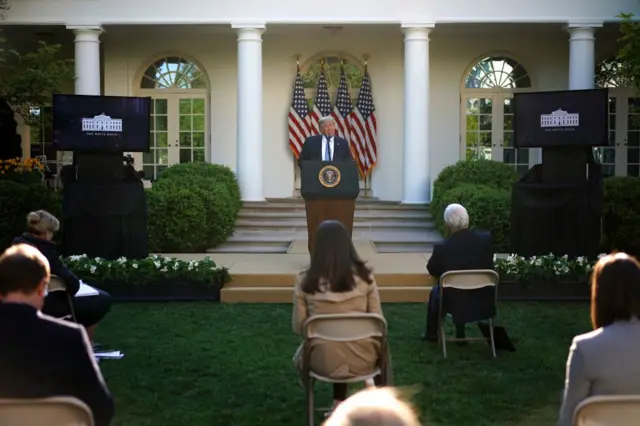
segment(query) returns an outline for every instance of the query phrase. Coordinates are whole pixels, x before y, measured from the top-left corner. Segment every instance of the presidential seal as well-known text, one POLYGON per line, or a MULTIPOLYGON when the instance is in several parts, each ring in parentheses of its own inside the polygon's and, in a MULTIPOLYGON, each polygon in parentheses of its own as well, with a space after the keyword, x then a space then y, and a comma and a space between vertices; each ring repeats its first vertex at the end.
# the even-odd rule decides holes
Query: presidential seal
POLYGON ((340 182, 341 178, 341 174, 340 170, 336 167, 331 165, 327 165, 322 168, 319 173, 319 183, 326 188, 332 188, 337 186, 340 182))

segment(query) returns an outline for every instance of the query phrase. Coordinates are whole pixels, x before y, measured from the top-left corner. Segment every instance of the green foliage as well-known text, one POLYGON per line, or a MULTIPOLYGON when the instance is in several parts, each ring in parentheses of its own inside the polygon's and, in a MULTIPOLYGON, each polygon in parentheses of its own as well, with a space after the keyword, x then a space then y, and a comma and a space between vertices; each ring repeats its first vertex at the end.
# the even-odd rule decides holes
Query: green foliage
POLYGON ((605 179, 603 223, 603 241, 606 249, 622 251, 639 256, 640 252, 640 178, 634 177, 611 177, 605 179))
POLYGON ((622 35, 619 40, 621 47, 618 52, 617 58, 620 62, 620 66, 617 71, 624 82, 628 81, 632 86, 636 88, 640 87, 640 22, 633 21, 634 14, 630 13, 624 13, 618 16, 623 19, 620 27, 620 31, 622 35))
POLYGON ((62 45, 50 44, 40 41, 36 50, 24 53, 13 49, 8 49, 3 55, 3 60, 0 64, 0 73, 3 77, 0 81, 0 98, 5 99, 12 107, 14 111, 21 115, 27 124, 41 125, 41 117, 32 113, 32 110, 51 103, 52 94, 61 92, 63 84, 73 80, 75 76, 74 72, 73 61, 57 58, 62 45))
MULTIPOLYGON (((340 70, 340 64, 341 58, 330 56, 332 57, 321 58, 324 60, 325 76, 327 83, 329 89, 337 89, 339 85, 341 71, 340 70)), ((360 89, 364 76, 364 72, 355 64, 345 59, 342 59, 345 75, 350 89, 360 89)), ((301 75, 304 87, 315 89, 321 70, 321 62, 319 59, 316 63, 310 64, 305 72, 301 75)))
MULTIPOLYGON (((179 191, 187 191, 194 195, 188 199, 197 211, 202 204, 205 214, 201 223, 196 223, 195 217, 187 217, 185 225, 176 225, 167 229, 166 233, 179 232, 186 235, 165 235, 160 240, 152 235, 153 241, 176 242, 199 233, 204 241, 205 248, 214 247, 223 242, 233 233, 237 216, 241 207, 240 190, 234 174, 228 167, 204 163, 191 163, 173 166, 164 171, 162 175, 154 184, 150 191, 152 203, 156 206, 162 206, 164 202, 153 198, 155 192, 175 194, 179 191)), ((181 221, 185 211, 191 208, 185 204, 182 208, 177 209, 165 220, 181 221)), ((177 252, 188 252, 193 251, 194 247, 185 247, 171 246, 177 252)), ((155 247, 158 252, 167 252, 167 247, 160 245, 155 247)), ((150 213, 152 217, 157 217, 156 213, 150 213)), ((200 237, 195 237, 198 241, 201 245, 200 237)))
POLYGON ((62 209, 60 194, 47 188, 40 183, 34 184, 28 184, 15 182, 8 180, 0 180, 0 205, 3 211, 0 217, 0 250, 2 251, 11 245, 12 239, 26 231, 26 217, 29 212, 42 209, 51 213, 61 220, 62 209))
POLYGON ((456 203, 463 205, 468 211, 470 218, 470 228, 484 230, 491 232, 496 252, 509 252, 510 211, 511 188, 518 178, 516 171, 509 165, 499 162, 481 159, 471 161, 460 161, 443 169, 434 183, 434 193, 430 205, 430 209, 439 232, 446 236, 449 232, 444 223, 444 211, 449 204, 456 203))
POLYGON ((148 207, 150 213, 148 226, 149 234, 149 251, 154 253, 204 252, 208 247, 205 232, 194 232, 194 230, 206 228, 206 209, 202 198, 192 191, 184 188, 169 188, 163 191, 157 190, 146 190, 148 207))
POLYGON ((494 188, 484 185, 479 185, 464 183, 445 192, 442 197, 442 212, 436 218, 436 224, 441 233, 447 232, 443 217, 444 210, 447 205, 455 203, 463 205, 467 209, 470 220, 470 228, 473 229, 490 231, 492 238, 495 252, 509 252, 510 230, 511 196, 510 191, 494 188))

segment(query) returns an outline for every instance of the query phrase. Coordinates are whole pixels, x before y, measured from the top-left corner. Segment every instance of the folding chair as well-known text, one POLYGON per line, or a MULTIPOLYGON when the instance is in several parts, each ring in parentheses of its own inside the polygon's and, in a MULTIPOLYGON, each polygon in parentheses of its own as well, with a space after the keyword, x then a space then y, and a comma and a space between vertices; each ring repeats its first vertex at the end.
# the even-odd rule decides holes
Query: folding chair
POLYGON ((375 314, 329 314, 312 316, 303 324, 303 332, 304 340, 302 357, 303 367, 303 379, 306 395, 307 409, 307 426, 314 426, 314 385, 316 380, 328 383, 349 383, 366 382, 368 386, 372 385, 374 377, 381 375, 383 384, 387 382, 387 366, 389 361, 387 357, 387 323, 382 316, 375 314), (311 340, 318 339, 334 342, 351 342, 367 338, 378 338, 381 342, 381 347, 378 367, 369 374, 348 379, 338 380, 322 376, 311 370, 310 365, 310 358, 311 340))
POLYGON ((596 396, 588 398, 581 402, 577 407, 574 413, 573 422, 573 426, 637 426, 640 421, 640 395, 622 395, 620 396, 596 396))
POLYGON ((77 322, 74 308, 73 303, 73 296, 67 292, 67 287, 65 282, 59 277, 55 275, 51 275, 50 280, 48 286, 48 292, 57 292, 62 291, 65 293, 69 306, 70 314, 62 318, 67 320, 69 317, 74 321, 72 322, 77 322))
POLYGON ((29 399, 0 399, 0 426, 37 426, 41 425, 54 426, 94 426, 94 422, 92 413, 88 406, 78 399, 70 397, 51 397, 53 398, 29 399))
POLYGON ((451 314, 455 323, 463 324, 485 320, 489 320, 490 343, 494 359, 496 355, 494 332, 494 319, 496 315, 497 289, 499 278, 498 274, 492 270, 462 270, 458 271, 449 271, 440 277, 439 320, 438 331, 444 358, 447 357, 446 341, 472 341, 479 340, 486 341, 485 337, 479 338, 468 337, 462 338, 447 338, 444 328, 445 314, 451 314))

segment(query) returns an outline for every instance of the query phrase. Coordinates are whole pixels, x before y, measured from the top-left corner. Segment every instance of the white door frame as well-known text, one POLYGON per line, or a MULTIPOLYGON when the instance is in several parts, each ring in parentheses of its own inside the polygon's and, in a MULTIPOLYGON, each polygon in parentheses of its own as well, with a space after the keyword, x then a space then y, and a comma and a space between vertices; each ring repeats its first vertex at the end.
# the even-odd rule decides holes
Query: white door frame
MULTIPOLYGON (((136 96, 147 97, 154 99, 167 99, 167 122, 168 141, 167 145, 168 155, 168 166, 178 164, 180 160, 179 135, 180 131, 179 126, 179 100, 187 98, 204 98, 205 106, 205 161, 210 161, 211 155, 210 118, 210 95, 208 89, 140 89, 136 92, 136 96)), ((143 153, 132 153, 138 169, 142 169, 143 165, 143 153)), ((150 177, 145 177, 145 180, 150 180, 150 177)))

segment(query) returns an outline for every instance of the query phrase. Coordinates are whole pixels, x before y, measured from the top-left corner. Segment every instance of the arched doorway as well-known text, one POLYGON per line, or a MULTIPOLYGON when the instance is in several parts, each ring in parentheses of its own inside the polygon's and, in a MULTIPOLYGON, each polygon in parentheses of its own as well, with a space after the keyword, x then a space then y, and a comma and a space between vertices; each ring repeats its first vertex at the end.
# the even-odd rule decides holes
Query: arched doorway
POLYGON ((603 176, 640 176, 640 97, 637 97, 631 85, 620 72, 622 65, 617 59, 611 58, 601 62, 596 68, 596 87, 609 89, 609 145, 605 147, 599 147, 594 149, 595 158, 603 165, 603 176))
MULTIPOLYGON (((324 61, 325 75, 332 106, 334 105, 340 80, 340 68, 341 62, 344 69, 353 106, 355 107, 364 76, 364 65, 346 53, 333 52, 327 53, 316 54, 301 67, 301 75, 306 98, 311 109, 316 95, 316 89, 318 80, 321 70, 321 62, 324 61)), ((370 174, 367 180, 360 178, 360 189, 365 195, 370 195, 371 189, 370 174)), ((298 166, 294 166, 295 180, 295 192, 299 194, 300 184, 300 179, 298 166)))
POLYGON ((506 56, 485 56, 474 64, 464 76, 461 99, 461 157, 469 160, 481 158, 504 162, 513 166, 521 175, 527 172, 536 162, 533 153, 530 149, 516 149, 513 145, 513 93, 520 91, 527 91, 532 89, 531 79, 525 68, 514 59, 506 56))
POLYGON ((209 158, 209 96, 208 81, 201 68, 192 61, 178 55, 161 57, 146 68, 138 80, 138 96, 148 96, 153 98, 151 112, 151 151, 142 155, 142 166, 146 179, 154 180, 158 178, 164 169, 174 164, 205 161, 209 158))

